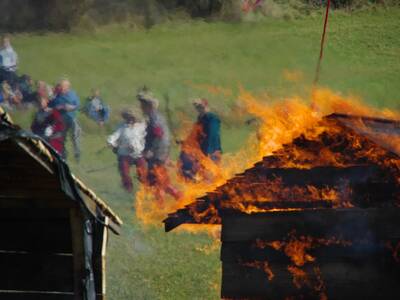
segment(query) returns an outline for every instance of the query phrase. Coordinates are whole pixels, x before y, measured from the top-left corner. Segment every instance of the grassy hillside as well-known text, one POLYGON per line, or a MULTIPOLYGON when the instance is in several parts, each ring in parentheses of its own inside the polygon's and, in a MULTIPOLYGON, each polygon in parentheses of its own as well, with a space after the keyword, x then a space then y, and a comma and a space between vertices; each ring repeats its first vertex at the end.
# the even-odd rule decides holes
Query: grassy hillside
MULTIPOLYGON (((169 95, 173 109, 187 109, 188 99, 198 96, 208 96, 212 106, 222 112, 235 100, 235 94, 240 84, 250 91, 267 93, 274 96, 282 96, 296 94, 308 96, 318 53, 322 21, 321 15, 310 17, 291 21, 273 20, 256 23, 248 22, 240 24, 211 23, 175 23, 155 27, 148 31, 131 32, 120 28, 110 28, 91 34, 72 34, 20 35, 15 38, 14 45, 21 58, 21 72, 30 74, 36 79, 42 79, 51 82, 64 75, 69 76, 74 87, 82 97, 87 95, 91 87, 100 87, 105 99, 111 104, 114 113, 113 122, 117 121, 119 107, 135 104, 134 94, 137 88, 145 84, 151 87, 160 98, 165 94, 169 95), (215 94, 207 90, 206 86, 216 86, 234 91, 230 93, 215 94)), ((80 176, 121 215, 125 223, 121 237, 111 237, 109 246, 108 281, 109 299, 215 299, 219 298, 220 270, 218 246, 209 235, 180 232, 165 234, 160 226, 145 227, 137 221, 132 204, 135 198, 121 190, 113 154, 107 151, 97 153, 104 145, 105 136, 112 128, 99 129, 84 117, 80 116, 84 129, 82 144, 83 154, 81 165, 71 162, 72 169, 80 176), (93 169, 107 167, 102 172, 93 169)), ((321 83, 337 91, 358 95, 369 103, 381 107, 398 108, 400 73, 400 9, 358 12, 351 15, 336 12, 331 16, 326 50, 321 76, 321 83)), ((231 122, 223 127, 223 145, 227 153, 238 149, 250 130, 243 125, 231 122)), ((17 113, 14 118, 26 127, 30 121, 30 113, 17 113)), ((178 127, 181 121, 175 117, 174 125, 178 127)))

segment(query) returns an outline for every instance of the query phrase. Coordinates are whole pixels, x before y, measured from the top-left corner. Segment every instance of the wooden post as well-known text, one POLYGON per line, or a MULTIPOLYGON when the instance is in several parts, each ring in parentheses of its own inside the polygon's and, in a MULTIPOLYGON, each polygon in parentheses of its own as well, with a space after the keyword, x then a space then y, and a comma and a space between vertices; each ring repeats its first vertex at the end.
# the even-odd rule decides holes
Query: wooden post
POLYGON ((100 290, 102 295, 101 294, 101 299, 104 300, 106 299, 106 255, 108 236, 108 232, 109 218, 105 216, 105 225, 103 229, 103 235, 101 253, 101 276, 102 280, 101 283, 102 285, 100 290))

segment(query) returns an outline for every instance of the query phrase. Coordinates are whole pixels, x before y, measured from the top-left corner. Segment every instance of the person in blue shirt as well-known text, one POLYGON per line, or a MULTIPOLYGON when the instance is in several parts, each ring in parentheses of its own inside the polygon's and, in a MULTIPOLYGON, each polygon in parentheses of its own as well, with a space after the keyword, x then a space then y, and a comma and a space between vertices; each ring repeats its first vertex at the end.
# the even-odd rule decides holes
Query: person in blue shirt
POLYGON ((216 164, 220 163, 222 151, 220 137, 220 119, 215 113, 211 112, 208 103, 207 99, 196 99, 193 103, 194 107, 198 113, 197 121, 194 125, 192 130, 186 140, 181 142, 181 151, 179 159, 181 175, 188 180, 197 180, 199 176, 202 177, 210 177, 204 174, 208 173, 204 164, 206 160, 210 160, 216 164))
POLYGON ((105 104, 101 96, 100 97, 100 93, 99 89, 92 89, 92 95, 87 98, 85 108, 84 106, 84 111, 88 117, 95 121, 95 122, 101 126, 103 126, 109 119, 110 114, 110 110, 109 106, 105 104))
MULTIPOLYGON (((64 120, 66 127, 64 134, 66 137, 69 131, 70 133, 73 145, 75 159, 79 162, 80 158, 80 141, 81 129, 77 120, 77 112, 80 106, 80 101, 78 96, 75 91, 72 91, 70 81, 67 79, 62 79, 59 83, 59 90, 55 96, 54 100, 51 101, 49 107, 54 108, 60 111, 64 120)), ((64 149, 63 157, 66 158, 67 154, 64 149)))
POLYGON ((222 148, 221 150, 220 131, 220 120, 218 116, 214 113, 210 111, 207 99, 196 99, 193 103, 195 108, 198 113, 197 123, 200 127, 201 132, 198 137, 199 144, 202 152, 212 160, 215 162, 219 162, 221 158, 222 148))

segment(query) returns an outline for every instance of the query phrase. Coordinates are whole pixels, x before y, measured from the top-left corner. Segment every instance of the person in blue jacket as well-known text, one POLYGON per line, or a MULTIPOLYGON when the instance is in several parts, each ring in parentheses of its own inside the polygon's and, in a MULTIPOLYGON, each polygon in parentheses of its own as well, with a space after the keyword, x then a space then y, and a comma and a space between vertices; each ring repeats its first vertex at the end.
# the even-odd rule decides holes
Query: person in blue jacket
POLYGON ((109 120, 110 110, 109 106, 105 104, 105 103, 100 95, 100 93, 99 89, 92 89, 92 95, 87 98, 85 108, 84 106, 84 111, 88 117, 95 121, 98 125, 102 126, 109 120))
POLYGON ((193 104, 198 114, 197 124, 201 127, 201 131, 198 137, 200 147, 203 153, 204 154, 209 157, 215 162, 219 162, 221 158, 222 148, 221 150, 220 131, 220 120, 218 116, 214 113, 210 111, 207 99, 195 99, 193 104))
MULTIPOLYGON (((72 140, 74 152, 75 159, 79 162, 80 158, 80 141, 81 129, 77 120, 77 112, 80 106, 80 101, 78 96, 75 91, 72 91, 70 81, 67 79, 62 79, 59 83, 59 90, 55 96, 54 100, 51 101, 49 105, 50 108, 54 108, 60 111, 64 120, 66 127, 64 134, 66 136, 70 131, 72 140)), ((64 149, 63 157, 66 158, 67 154, 64 149)))
POLYGON ((193 101, 194 107, 198 113, 197 121, 187 139, 181 143, 182 146, 179 160, 181 173, 185 179, 195 180, 197 175, 201 172, 204 167, 203 162, 205 157, 217 164, 220 162, 222 153, 220 133, 220 119, 217 114, 211 112, 208 103, 207 99, 197 99, 193 101))

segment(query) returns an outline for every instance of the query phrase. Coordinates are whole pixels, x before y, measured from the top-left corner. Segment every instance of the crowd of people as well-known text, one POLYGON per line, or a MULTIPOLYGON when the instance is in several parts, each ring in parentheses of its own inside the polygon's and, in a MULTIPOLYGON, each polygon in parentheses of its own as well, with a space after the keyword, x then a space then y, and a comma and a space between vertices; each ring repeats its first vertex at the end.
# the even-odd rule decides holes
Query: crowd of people
MULTIPOLYGON (((78 95, 71 87, 71 83, 66 77, 60 80, 52 87, 44 81, 38 80, 35 84, 29 76, 25 75, 19 77, 17 73, 18 65, 18 57, 11 45, 10 38, 7 36, 2 39, 2 46, 0 50, 0 104, 7 109, 17 109, 29 105, 38 107, 31 126, 32 133, 44 139, 62 157, 66 160, 67 156, 65 144, 67 137, 71 138, 75 159, 79 162, 81 153, 80 148, 81 128, 78 121, 77 112, 81 110, 101 127, 107 122, 110 116, 110 108, 103 100, 98 89, 93 89, 82 109, 78 95)), ((146 87, 138 92, 136 96, 141 113, 131 108, 124 109, 121 113, 122 122, 114 132, 108 137, 106 142, 116 155, 123 188, 129 192, 133 192, 133 182, 131 172, 131 167, 135 166, 137 177, 140 183, 153 188, 157 198, 162 202, 166 194, 178 199, 183 195, 170 181, 168 168, 171 164, 170 151, 172 144, 171 134, 168 123, 159 109, 159 101, 146 87)), ((179 157, 178 172, 184 179, 189 181, 208 180, 207 176, 201 176, 207 167, 205 161, 218 165, 221 159, 220 120, 216 114, 210 111, 207 99, 195 99, 192 104, 198 115, 191 132, 184 140, 179 142, 181 149, 179 157)))
MULTIPOLYGON (((130 192, 134 189, 130 172, 130 167, 135 166, 138 179, 141 183, 154 188, 156 198, 162 201, 167 193, 178 200, 183 194, 171 182, 167 169, 170 164, 171 133, 167 121, 159 110, 159 102, 150 91, 141 91, 137 95, 144 121, 139 113, 131 109, 124 109, 121 114, 124 123, 112 134, 108 138, 107 142, 116 154, 123 187, 130 192)), ((204 160, 219 164, 222 152, 220 138, 220 121, 217 115, 210 111, 207 99, 197 99, 192 102, 198 114, 198 118, 191 132, 185 140, 181 142, 181 152, 179 158, 179 173, 187 180, 194 181, 198 179, 197 174, 202 172, 205 167, 204 160)))
POLYGON ((75 91, 71 89, 71 84, 69 80, 64 78, 58 82, 50 96, 49 94, 47 84, 43 82, 40 83, 40 89, 38 89, 38 95, 37 100, 39 108, 35 115, 31 128, 32 132, 46 140, 63 158, 67 158, 65 143, 67 135, 70 135, 72 141, 75 159, 79 162, 80 156, 80 140, 81 130, 77 118, 77 112, 80 107, 80 101, 75 91))
POLYGON ((10 36, 4 36, 1 41, 0 50, 0 97, 0 104, 9 108, 16 106, 20 106, 24 97, 26 101, 31 101, 31 93, 30 89, 32 84, 32 80, 29 76, 25 75, 18 77, 16 73, 18 64, 18 56, 17 54, 11 45, 10 36))
POLYGON ((41 137, 51 145, 63 158, 67 158, 65 143, 67 136, 71 136, 75 160, 80 161, 80 143, 81 129, 77 117, 77 113, 80 109, 90 118, 101 126, 109 120, 109 108, 100 97, 100 91, 97 89, 93 89, 83 108, 81 108, 80 100, 77 94, 71 87, 70 81, 66 78, 60 79, 53 87, 44 81, 40 80, 35 81, 28 75, 18 76, 17 72, 18 68, 18 56, 11 44, 10 36, 4 36, 1 41, 0 52, 0 105, 6 110, 37 108, 31 127, 32 132, 41 137))

